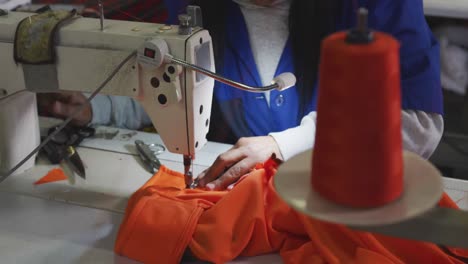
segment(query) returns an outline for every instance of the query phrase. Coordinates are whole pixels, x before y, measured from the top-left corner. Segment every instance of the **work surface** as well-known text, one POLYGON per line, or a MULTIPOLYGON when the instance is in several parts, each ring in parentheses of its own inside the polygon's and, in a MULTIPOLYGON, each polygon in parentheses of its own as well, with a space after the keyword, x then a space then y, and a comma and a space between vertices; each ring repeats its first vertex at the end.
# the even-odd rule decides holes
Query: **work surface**
MULTIPOLYGON (((100 127, 97 131, 98 138, 85 140, 78 151, 86 167, 87 181, 75 176, 73 181, 64 181, 36 186, 32 183, 57 166, 49 165, 44 159, 40 158, 36 167, 18 175, 11 176, 0 185, 0 206, 1 210, 0 231, 0 263, 25 263, 113 263, 124 264, 137 262, 113 254, 113 248, 118 229, 123 218, 123 214, 128 197, 148 180, 152 176, 142 165, 134 146, 134 140, 139 139, 147 143, 162 143, 158 135, 140 132, 132 136, 133 131, 118 129, 119 133, 112 140, 103 138, 104 133, 116 131, 117 129, 100 127)), ((209 142, 198 155, 194 163, 194 176, 213 163, 218 154, 230 148, 230 145, 209 142)), ((173 170, 183 171, 182 156, 166 152, 158 156, 163 164, 173 170)), ((233 263, 283 263, 277 254, 242 259, 234 260, 233 263)))
MULTIPOLYGON (((161 143, 158 135, 140 132, 128 138, 132 131, 120 130, 113 140, 101 138, 86 140, 78 151, 86 166, 87 180, 85 181, 78 177, 72 182, 63 181, 34 187, 32 183, 54 167, 40 160, 36 167, 22 174, 13 176, 0 185, 0 206, 1 210, 0 233, 0 251, 1 263, 115 263, 124 264, 137 262, 113 254, 113 247, 119 226, 122 220, 127 198, 151 176, 141 164, 134 148, 134 140, 140 139, 148 143, 161 143)), ((230 145, 210 143, 199 153, 195 163, 195 175, 211 164, 218 154, 228 149, 230 145)), ((446 191, 464 208, 468 208, 468 199, 465 192, 468 188, 467 183, 445 178, 446 191)), ((165 152, 159 156, 163 164, 174 170, 183 171, 182 156, 165 152)), ((270 255, 236 260, 234 263, 282 263, 278 255, 270 255)), ((112 132, 110 128, 99 128, 97 133, 112 132)))

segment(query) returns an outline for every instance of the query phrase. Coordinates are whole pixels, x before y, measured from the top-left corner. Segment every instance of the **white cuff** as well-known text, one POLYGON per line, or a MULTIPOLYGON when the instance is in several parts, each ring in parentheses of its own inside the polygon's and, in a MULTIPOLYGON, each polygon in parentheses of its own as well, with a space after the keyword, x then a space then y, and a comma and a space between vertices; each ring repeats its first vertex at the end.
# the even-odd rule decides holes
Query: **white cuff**
POLYGON ((426 113, 422 111, 406 110, 402 112, 402 133, 403 147, 404 149, 415 153, 426 159, 428 159, 433 153, 437 147, 443 134, 444 126, 444 122, 442 117, 440 114, 430 113, 426 113))
POLYGON ((273 137, 277 143, 282 156, 284 161, 288 160, 294 156, 300 153, 310 149, 313 147, 315 141, 316 123, 316 112, 311 112, 301 120, 301 124, 299 126, 291 128, 281 132, 270 133, 269 135, 273 137))

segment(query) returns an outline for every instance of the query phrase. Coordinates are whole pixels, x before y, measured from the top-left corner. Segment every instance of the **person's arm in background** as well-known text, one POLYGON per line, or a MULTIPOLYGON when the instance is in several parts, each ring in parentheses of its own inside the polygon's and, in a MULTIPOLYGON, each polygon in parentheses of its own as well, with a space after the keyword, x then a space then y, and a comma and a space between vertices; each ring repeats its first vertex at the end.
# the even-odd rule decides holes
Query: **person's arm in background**
MULTIPOLYGON (((151 125, 151 121, 141 105, 138 101, 130 97, 103 95, 98 95, 87 105, 72 119, 71 124, 77 126, 100 125, 113 126, 135 130, 151 125)), ((70 116, 83 105, 86 104, 88 94, 83 94, 79 92, 61 92, 63 93, 42 94, 38 94, 38 104, 39 114, 45 116, 51 116, 65 119, 70 116)))

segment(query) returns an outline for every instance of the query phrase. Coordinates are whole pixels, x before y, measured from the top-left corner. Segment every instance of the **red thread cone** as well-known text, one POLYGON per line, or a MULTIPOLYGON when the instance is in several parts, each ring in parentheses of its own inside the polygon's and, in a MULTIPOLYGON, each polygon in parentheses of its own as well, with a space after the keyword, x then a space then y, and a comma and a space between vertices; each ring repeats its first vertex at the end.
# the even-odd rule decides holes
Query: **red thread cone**
POLYGON ((340 32, 330 36, 323 41, 321 57, 318 98, 316 140, 312 162, 312 188, 325 198, 342 205, 357 207, 371 207, 380 206, 395 200, 401 195, 403 188, 403 169, 401 127, 401 109, 399 53, 399 43, 392 37, 384 33, 374 32, 374 41, 364 44, 351 44, 346 42, 346 32, 340 32))

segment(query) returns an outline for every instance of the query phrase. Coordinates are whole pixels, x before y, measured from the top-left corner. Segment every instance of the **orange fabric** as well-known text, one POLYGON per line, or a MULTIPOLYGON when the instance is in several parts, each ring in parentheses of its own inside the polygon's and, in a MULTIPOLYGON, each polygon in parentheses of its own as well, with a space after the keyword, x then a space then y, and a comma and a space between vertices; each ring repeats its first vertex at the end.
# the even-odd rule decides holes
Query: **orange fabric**
POLYGON ((66 180, 67 178, 62 169, 58 168, 55 168, 50 171, 44 176, 35 182, 34 181, 34 185, 37 185, 44 184, 57 181, 66 180))
POLYGON ((382 206, 399 198, 403 190, 403 168, 401 122, 401 105, 399 47, 398 41, 391 36, 380 32, 373 32, 374 41, 367 44, 349 44, 346 40, 348 32, 339 32, 326 37, 322 44, 317 109, 317 120, 313 160, 313 173, 311 181, 312 188, 324 197, 339 204, 355 207, 371 207, 382 206))
MULTIPOLYGON (((300 214, 288 207, 279 197, 273 187, 273 176, 276 171, 276 163, 270 160, 263 166, 257 166, 247 177, 243 177, 231 191, 210 191, 185 189, 183 175, 163 167, 142 187, 129 200, 125 218, 120 228, 115 247, 115 253, 146 263, 180 263, 185 248, 189 248, 196 258, 215 263, 224 263, 240 256, 252 256, 278 251, 285 263, 343 263, 347 264, 400 263, 444 263, 457 264, 462 262, 446 254, 434 244, 412 241, 355 231, 343 226, 319 221, 300 214)), ((444 196, 441 203, 446 203, 448 196, 444 196)))

